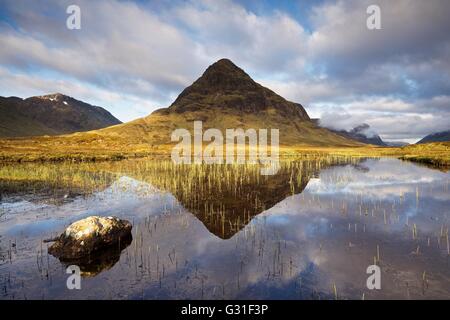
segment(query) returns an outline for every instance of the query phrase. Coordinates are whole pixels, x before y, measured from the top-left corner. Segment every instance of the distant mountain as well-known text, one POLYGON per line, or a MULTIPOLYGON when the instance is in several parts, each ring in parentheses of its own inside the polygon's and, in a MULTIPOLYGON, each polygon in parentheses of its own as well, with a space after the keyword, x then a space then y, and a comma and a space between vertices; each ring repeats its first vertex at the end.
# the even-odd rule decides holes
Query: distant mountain
POLYGON ((424 137, 424 138, 417 142, 417 144, 419 144, 431 142, 439 142, 450 141, 450 130, 446 131, 430 134, 424 137))
POLYGON ((62 94, 57 93, 48 95, 31 97, 26 99, 22 99, 17 97, 0 97, 0 137, 17 137, 47 135, 57 135, 98 129, 122 123, 103 108, 83 102, 62 94))
POLYGON ((334 132, 344 137, 358 141, 367 144, 382 146, 389 146, 381 138, 380 136, 373 132, 371 130, 369 125, 364 123, 348 131, 342 130, 329 129, 334 132))
POLYGON ((403 147, 409 145, 409 143, 405 142, 389 141, 385 141, 384 139, 384 143, 388 146, 395 147, 403 147))

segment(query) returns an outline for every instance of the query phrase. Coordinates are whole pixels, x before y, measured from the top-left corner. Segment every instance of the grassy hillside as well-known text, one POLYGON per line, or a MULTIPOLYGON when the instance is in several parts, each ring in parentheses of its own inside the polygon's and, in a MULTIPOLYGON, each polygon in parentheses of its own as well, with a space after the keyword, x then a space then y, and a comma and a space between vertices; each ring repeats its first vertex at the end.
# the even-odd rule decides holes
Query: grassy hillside
MULTIPOLYGON (((30 158, 51 158, 70 157, 74 155, 88 159, 90 157, 108 157, 114 154, 128 156, 145 154, 158 155, 170 154, 170 150, 177 143, 169 141, 173 130, 179 128, 185 128, 192 132, 193 124, 192 120, 184 115, 176 114, 165 115, 157 114, 152 115, 127 123, 93 131, 53 137, 42 137, 7 139, 1 140, 0 157, 30 158)), ((221 129, 224 135, 226 128, 280 128, 280 146, 288 148, 294 146, 303 147, 355 147, 363 145, 341 137, 322 128, 318 128, 309 121, 297 123, 275 123, 269 117, 263 124, 257 116, 249 116, 244 119, 233 115, 218 115, 207 122, 203 129, 205 130, 212 127, 221 129)))
POLYGON ((244 114, 235 113, 231 111, 205 110, 200 110, 187 113, 168 113, 156 112, 147 117, 124 124, 103 129, 92 132, 102 136, 109 137, 125 138, 129 141, 134 143, 149 143, 154 145, 171 144, 170 137, 173 130, 180 128, 184 128, 192 132, 194 120, 203 120, 203 131, 212 128, 217 128, 225 135, 226 128, 252 128, 257 129, 264 128, 271 129, 269 128, 279 129, 281 145, 343 146, 362 146, 363 144, 342 137, 323 128, 318 127, 310 121, 299 121, 281 117, 276 113, 244 114))

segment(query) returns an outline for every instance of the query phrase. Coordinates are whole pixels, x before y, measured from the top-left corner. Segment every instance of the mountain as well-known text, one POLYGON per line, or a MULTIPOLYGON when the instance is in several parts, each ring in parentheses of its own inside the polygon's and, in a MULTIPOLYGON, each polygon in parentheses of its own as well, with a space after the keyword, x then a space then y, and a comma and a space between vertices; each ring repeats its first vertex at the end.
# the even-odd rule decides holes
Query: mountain
POLYGON ((122 123, 103 108, 91 105, 68 96, 57 93, 48 95, 31 97, 26 99, 22 99, 17 97, 0 97, 0 136, 7 137, 17 137, 47 135, 54 135, 93 130, 102 128, 122 123))
POLYGON ((207 68, 200 78, 183 90, 173 103, 169 107, 157 110, 145 117, 129 122, 101 129, 55 137, 36 137, 32 139, 12 140, 3 140, 3 156, 24 159, 36 159, 49 158, 62 159, 74 157, 84 159, 90 158, 121 157, 125 154, 156 154, 167 155, 176 143, 171 141, 172 132, 176 129, 188 129, 192 137, 194 120, 203 120, 203 130, 216 127, 224 136, 227 128, 279 129, 279 148, 288 147, 350 147, 363 146, 364 144, 347 138, 319 126, 311 120, 302 105, 288 101, 274 92, 257 83, 247 74, 228 59, 221 59, 207 68))
POLYGON ((181 113, 203 111, 219 111, 228 110, 233 111, 239 114, 247 114, 258 113, 259 115, 268 116, 272 114, 279 115, 285 118, 291 118, 301 121, 310 119, 303 106, 297 103, 289 102, 269 89, 257 83, 244 71, 227 59, 222 59, 207 68, 203 75, 190 86, 185 88, 169 108, 159 112, 166 114, 172 112, 181 113))
POLYGON ((430 134, 426 136, 416 143, 417 144, 419 144, 431 142, 439 142, 450 141, 450 130, 449 130, 447 131, 446 131, 430 134))
POLYGON ((117 136, 134 143, 149 143, 155 146, 173 144, 170 140, 171 132, 176 129, 185 128, 192 132, 194 120, 203 120, 203 130, 210 128, 217 128, 224 133, 227 128, 246 128, 263 129, 278 128, 280 133, 280 145, 353 146, 360 144, 318 126, 311 120, 301 104, 288 101, 271 90, 255 82, 250 76, 228 59, 221 59, 207 68, 204 74, 191 85, 184 89, 172 104, 167 108, 157 110, 148 116, 117 126, 96 131, 95 134, 103 136, 117 136))
POLYGON ((332 131, 346 138, 358 141, 367 144, 382 146, 388 146, 388 144, 383 141, 380 136, 370 130, 370 126, 368 124, 364 123, 348 131, 344 130, 340 130, 330 129, 332 131))
POLYGON ((407 146, 410 144, 406 142, 394 141, 388 141, 384 140, 384 142, 387 146, 396 147, 402 147, 407 146))

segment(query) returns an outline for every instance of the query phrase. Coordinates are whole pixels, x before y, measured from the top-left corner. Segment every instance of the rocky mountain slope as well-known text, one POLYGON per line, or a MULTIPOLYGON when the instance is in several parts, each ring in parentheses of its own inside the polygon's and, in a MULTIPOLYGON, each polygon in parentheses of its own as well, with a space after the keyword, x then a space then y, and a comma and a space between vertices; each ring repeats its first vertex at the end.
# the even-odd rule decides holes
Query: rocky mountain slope
POLYGON ((57 93, 48 95, 31 97, 26 99, 22 99, 17 97, 0 97, 0 137, 18 137, 48 135, 54 135, 85 131, 98 129, 122 123, 105 109, 80 101, 68 96, 57 93))
POLYGON ((440 132, 430 134, 426 136, 416 143, 419 144, 431 142, 439 142, 450 141, 450 130, 446 131, 440 132))

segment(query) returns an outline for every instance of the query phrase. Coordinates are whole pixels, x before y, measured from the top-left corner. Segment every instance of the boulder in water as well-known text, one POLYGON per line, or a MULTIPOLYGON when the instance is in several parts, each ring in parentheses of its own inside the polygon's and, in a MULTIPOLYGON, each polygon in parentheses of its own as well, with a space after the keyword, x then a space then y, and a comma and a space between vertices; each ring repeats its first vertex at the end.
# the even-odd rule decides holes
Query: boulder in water
POLYGON ((131 232, 132 226, 129 221, 120 219, 115 217, 106 217, 92 216, 75 222, 66 228, 65 232, 55 239, 55 243, 49 247, 48 252, 61 260, 75 260, 87 257, 103 249, 111 248, 112 246, 117 245, 120 247, 120 241, 124 242, 131 237, 131 232))

